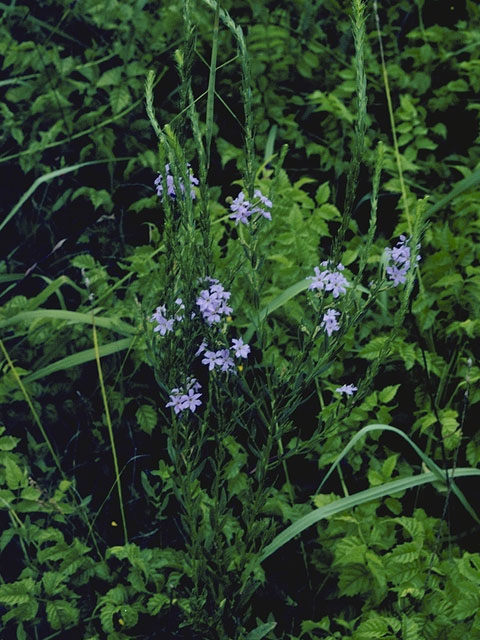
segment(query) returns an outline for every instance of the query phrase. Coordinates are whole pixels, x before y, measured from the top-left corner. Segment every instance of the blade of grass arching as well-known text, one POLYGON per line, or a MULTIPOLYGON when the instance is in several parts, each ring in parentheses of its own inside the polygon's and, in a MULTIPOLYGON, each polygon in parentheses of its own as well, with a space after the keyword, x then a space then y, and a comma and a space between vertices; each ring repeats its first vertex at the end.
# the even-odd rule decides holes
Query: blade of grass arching
POLYGON ((124 544, 128 543, 127 525, 125 516, 119 467, 114 436, 107 397, 104 382, 100 359, 101 355, 99 349, 95 322, 93 322, 92 331, 93 329, 93 337, 95 357, 104 408, 107 426, 112 452, 113 461, 114 465, 115 479, 117 486, 119 505, 121 516, 124 538, 124 544))
POLYGON ((436 203, 427 209, 426 217, 429 218, 443 208, 452 200, 465 191, 472 188, 480 183, 480 169, 477 169, 468 176, 458 181, 450 192, 436 203))
MULTIPOLYGON (((30 310, 35 309, 48 299, 51 295, 56 294, 62 308, 66 308, 63 297, 60 292, 61 287, 67 285, 73 288, 79 293, 84 294, 85 290, 66 276, 62 275, 54 280, 49 279, 44 276, 35 276, 41 278, 43 281, 48 282, 47 287, 41 291, 38 295, 28 300, 26 304, 30 310)), ((26 277, 24 273, 20 275, 15 274, 9 279, 16 282, 20 281, 26 277)), ((4 296, 9 289, 0 293, 0 298, 4 296)), ((4 280, 0 277, 0 283, 3 281, 10 281, 6 278, 4 280)))
POLYGON ((207 171, 210 165, 210 156, 211 142, 213 134, 214 99, 215 95, 215 89, 216 71, 219 31, 219 4, 218 2, 215 11, 213 31, 209 78, 207 95, 206 118, 206 149, 207 171))
MULTIPOLYGON (((262 309, 258 315, 258 322, 262 322, 269 314, 285 304, 289 300, 310 287, 311 281, 308 279, 304 279, 287 288, 287 289, 277 296, 262 309)), ((243 339, 247 342, 251 339, 256 330, 256 328, 253 323, 248 327, 243 339)))
MULTIPOLYGON (((104 163, 112 162, 112 159, 101 159, 103 160, 90 161, 56 170, 39 177, 23 195, 17 203, 11 210, 0 224, 0 232, 10 220, 20 209, 41 184, 62 176, 87 166, 104 163)), ((127 158, 116 158, 115 161, 125 161, 133 158, 129 157, 127 158)), ((1 158, 0 162, 4 161, 6 158, 1 158)))
MULTIPOLYGON (((436 475, 438 481, 443 483, 446 482, 446 477, 445 472, 412 441, 407 434, 396 428, 385 424, 372 424, 364 427, 356 434, 344 448, 330 468, 317 490, 318 493, 341 461, 357 442, 366 434, 373 431, 389 431, 395 433, 405 439, 430 471, 436 475)), ((452 482, 452 490, 460 501, 463 506, 476 522, 480 524, 480 519, 468 502, 465 497, 456 484, 452 482)))
MULTIPOLYGON (((77 366, 86 362, 90 362, 96 359, 96 351, 92 348, 77 353, 59 360, 44 367, 25 377, 25 382, 32 382, 47 376, 55 372, 63 370, 77 366)), ((127 338, 99 347, 99 356, 104 357, 130 348, 135 338, 127 338)))
POLYGON ((29 322, 39 319, 46 319, 63 320, 72 323, 93 324, 94 321, 97 326, 114 331, 122 335, 129 336, 135 335, 138 329, 118 319, 95 316, 90 313, 83 313, 65 310, 49 309, 37 309, 39 310, 21 312, 5 320, 0 321, 0 329, 10 326, 19 322, 29 322))
MULTIPOLYGON (((259 562, 261 563, 280 548, 305 530, 321 520, 353 508, 361 504, 426 484, 437 482, 439 477, 432 471, 396 480, 359 492, 353 495, 341 498, 332 503, 319 508, 304 516, 288 527, 281 533, 268 545, 264 548, 259 557, 259 562)), ((459 468, 448 471, 450 477, 459 477, 480 476, 480 469, 466 468, 459 468)))
MULTIPOLYGON (((304 291, 307 290, 311 283, 310 278, 305 278, 289 287, 277 296, 264 307, 260 312, 258 316, 258 321, 261 322, 271 313, 282 306, 295 296, 304 291)), ((251 339, 256 330, 255 324, 251 323, 248 327, 243 338, 247 342, 251 339)), ((356 289, 368 294, 368 290, 362 286, 357 285, 356 289)))

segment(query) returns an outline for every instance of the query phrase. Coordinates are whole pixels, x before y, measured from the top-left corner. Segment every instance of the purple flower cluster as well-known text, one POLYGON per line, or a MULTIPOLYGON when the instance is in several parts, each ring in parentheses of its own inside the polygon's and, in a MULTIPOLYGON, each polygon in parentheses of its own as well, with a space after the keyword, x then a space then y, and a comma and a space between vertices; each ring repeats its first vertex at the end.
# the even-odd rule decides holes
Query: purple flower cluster
POLYGON ((324 328, 329 337, 335 331, 339 330, 340 326, 336 318, 340 313, 333 309, 328 309, 324 315, 320 326, 324 328))
POLYGON ((211 278, 207 278, 210 283, 209 288, 201 291, 196 301, 203 318, 209 325, 220 322, 222 315, 227 316, 232 312, 232 308, 226 304, 232 294, 225 290, 218 280, 211 278))
MULTIPOLYGON (((214 351, 207 349, 205 342, 203 341, 196 354, 197 355, 203 354, 202 364, 207 365, 210 371, 217 368, 225 372, 235 372, 235 364, 229 349, 221 349, 214 351)), ((244 344, 242 338, 237 339, 233 339, 230 349, 234 351, 234 355, 238 358, 247 358, 250 351, 250 347, 248 344, 244 344)))
POLYGON ((180 388, 173 388, 169 396, 171 400, 166 404, 166 408, 171 407, 174 409, 175 415, 188 409, 192 412, 195 412, 196 408, 202 404, 200 398, 202 394, 198 392, 201 388, 200 383, 193 377, 187 381, 186 389, 180 388))
MULTIPOLYGON (((174 179, 170 172, 170 165, 168 162, 165 166, 167 189, 167 194, 173 199, 177 198, 174 184, 174 179)), ((196 196, 193 186, 199 184, 199 180, 194 176, 189 163, 187 165, 190 183, 190 194, 193 200, 196 196)), ((156 184, 157 195, 162 197, 163 191, 163 179, 160 173, 154 182, 155 186, 156 184)), ((179 178, 179 182, 182 195, 185 195, 185 189, 182 178, 179 178)))
MULTIPOLYGON (((342 272, 345 267, 340 262, 337 266, 335 271, 328 268, 328 261, 323 261, 320 266, 324 268, 322 270, 318 266, 314 268, 315 275, 307 278, 313 281, 309 286, 309 290, 313 290, 317 289, 322 291, 331 292, 335 299, 346 293, 347 288, 350 284, 342 272)), ((334 331, 338 331, 340 327, 336 317, 341 313, 333 309, 328 309, 324 315, 320 326, 322 326, 330 337, 334 331)))
POLYGON ((154 332, 159 332, 163 336, 172 331, 175 321, 179 321, 183 320, 183 315, 181 312, 185 307, 181 298, 177 298, 175 302, 178 306, 177 313, 172 317, 168 318, 166 315, 166 309, 165 305, 160 305, 153 314, 150 319, 151 322, 157 322, 157 326, 154 328, 154 332))
MULTIPOLYGON (((390 280, 393 281, 394 286, 405 283, 408 270, 409 271, 411 254, 410 249, 406 244, 407 240, 406 236, 400 234, 399 240, 394 248, 386 248, 384 253, 388 256, 390 263, 385 270, 390 280)), ((417 261, 420 261, 420 256, 417 256, 417 261)), ((417 249, 419 249, 421 245, 417 245, 417 249)))
MULTIPOLYGON (((310 290, 318 289, 332 292, 334 298, 338 298, 340 294, 346 293, 346 288, 350 286, 350 284, 341 272, 345 267, 340 263, 338 263, 336 272, 325 268, 321 271, 319 267, 314 267, 315 276, 310 276, 307 278, 313 280, 312 284, 309 287, 310 290)), ((320 266, 327 267, 328 265, 327 261, 323 261, 320 266)))
POLYGON ((241 222, 247 226, 249 223, 249 218, 254 214, 258 213, 267 219, 271 221, 271 214, 268 209, 272 209, 272 202, 267 197, 263 195, 259 189, 255 189, 254 195, 257 201, 252 204, 247 199, 246 201, 244 192, 240 192, 237 197, 230 206, 231 211, 233 211, 229 218, 234 219, 236 226, 241 222), (256 206, 261 202, 266 209, 256 206))

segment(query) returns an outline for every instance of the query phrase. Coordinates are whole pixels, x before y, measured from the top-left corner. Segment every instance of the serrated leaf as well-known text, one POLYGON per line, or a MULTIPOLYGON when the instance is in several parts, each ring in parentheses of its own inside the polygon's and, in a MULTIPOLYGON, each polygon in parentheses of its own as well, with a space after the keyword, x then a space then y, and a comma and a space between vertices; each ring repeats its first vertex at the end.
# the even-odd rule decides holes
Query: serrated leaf
POLYGON ((405 564, 411 564, 415 562, 419 557, 419 546, 417 542, 406 542, 395 547, 391 553, 389 557, 389 561, 392 560, 398 563, 405 564))
POLYGON ((318 205, 322 205, 328 202, 330 195, 330 189, 329 182, 323 182, 318 188, 315 195, 315 199, 318 205))
POLYGON ((20 440, 20 438, 18 438, 11 436, 3 436, 1 437, 0 438, 0 451, 9 451, 14 449, 20 440))
POLYGON ((31 578, 27 578, 13 583, 0 584, 0 602, 10 606, 28 603, 33 597, 35 586, 35 581, 31 578))
POLYGON ((371 588, 370 578, 366 567, 362 564, 351 564, 343 568, 340 574, 338 583, 339 593, 340 595, 353 596, 370 592, 371 588))
POLYGON ((45 592, 49 596, 54 595, 60 592, 64 587, 61 582, 67 577, 58 572, 52 571, 46 571, 42 576, 42 580, 45 592))
POLYGON ((28 486, 27 485, 27 480, 26 473, 20 469, 20 467, 10 458, 6 458, 4 463, 5 467, 5 476, 8 488, 14 490, 28 486))
POLYGON ((463 620, 472 616, 478 613, 480 604, 478 594, 472 594, 462 594, 462 598, 457 601, 454 606, 452 611, 452 615, 453 619, 458 620, 463 620))
POLYGON ((384 462, 382 466, 382 472, 384 479, 390 479, 395 468, 398 458, 398 454, 393 454, 387 458, 384 462))
POLYGON ((114 114, 120 113, 124 108, 128 106, 131 101, 129 89, 125 86, 115 87, 110 93, 109 96, 110 101, 110 105, 114 114))
POLYGON ((120 84, 123 66, 119 66, 108 70, 104 72, 95 85, 99 88, 101 87, 114 86, 118 86, 120 84))
POLYGON ((36 487, 30 486, 26 486, 22 491, 20 495, 20 499, 25 500, 38 501, 39 498, 41 494, 41 490, 36 487))
POLYGON ((140 406, 135 415, 139 426, 144 431, 150 435, 157 423, 157 413, 155 409, 150 405, 145 404, 140 406))
POLYGON ((77 623, 79 619, 79 610, 66 600, 55 600, 47 602, 46 607, 47 619, 53 630, 58 630, 77 623))
POLYGON ((95 261, 93 257, 88 254, 79 254, 74 257, 71 261, 72 266, 82 269, 90 269, 95 267, 95 261))
POLYGON ((327 203, 323 204, 316 210, 324 220, 335 220, 341 219, 341 214, 337 207, 332 204, 327 203))
POLYGON ((391 385, 386 387, 379 392, 379 400, 383 403, 387 403, 391 401, 395 396, 401 384, 397 384, 395 385, 391 385))
POLYGON ((155 616, 159 613, 162 608, 166 606, 170 602, 170 598, 166 595, 161 593, 157 593, 150 598, 147 603, 147 609, 151 616, 155 616))
POLYGON ((106 211, 110 212, 113 208, 113 202, 109 193, 104 189, 99 190, 89 187, 81 187, 74 192, 72 196, 72 200, 73 200, 82 195, 86 196, 90 201, 93 205, 95 210, 100 207, 103 207, 106 211))
POLYGON ((108 633, 111 633, 115 631, 113 620, 113 615, 119 611, 120 607, 116 605, 106 602, 102 607, 100 613, 100 620, 103 630, 108 633))

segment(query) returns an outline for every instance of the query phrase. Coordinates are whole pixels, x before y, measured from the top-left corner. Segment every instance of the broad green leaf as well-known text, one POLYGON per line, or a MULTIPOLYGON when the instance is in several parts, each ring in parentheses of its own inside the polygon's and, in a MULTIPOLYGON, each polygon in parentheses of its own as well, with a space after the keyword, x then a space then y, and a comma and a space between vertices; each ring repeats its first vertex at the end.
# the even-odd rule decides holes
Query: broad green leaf
POLYGON ((26 487, 28 483, 26 473, 9 457, 7 457, 4 462, 5 468, 5 476, 8 488, 14 490, 26 487))
POLYGON ((119 114, 129 104, 131 100, 130 93, 127 87, 122 85, 113 89, 109 94, 110 104, 112 110, 115 115, 119 114))
POLYGON ((142 430, 149 434, 151 434, 153 430, 157 423, 157 413, 154 408, 150 405, 145 404, 140 406, 136 412, 136 418, 139 425, 142 430))

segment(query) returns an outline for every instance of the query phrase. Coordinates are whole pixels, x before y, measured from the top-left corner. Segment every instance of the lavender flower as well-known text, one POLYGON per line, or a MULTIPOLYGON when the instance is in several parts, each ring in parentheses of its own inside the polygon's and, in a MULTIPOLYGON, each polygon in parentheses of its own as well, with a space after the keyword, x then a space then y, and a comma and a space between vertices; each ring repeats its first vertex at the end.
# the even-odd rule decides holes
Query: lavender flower
POLYGON ((235 369, 234 361, 231 357, 228 349, 222 349, 217 351, 205 350, 204 357, 202 360, 202 364, 208 365, 210 372, 216 367, 221 368, 221 371, 229 372, 235 369))
POLYGON ((232 312, 232 308, 225 303, 230 299, 231 293, 226 291, 221 284, 217 280, 209 279, 211 283, 209 288, 202 290, 197 298, 196 302, 205 321, 210 325, 220 322, 222 315, 228 316, 232 312))
POLYGON ((248 225, 248 218, 252 215, 251 204, 249 201, 245 200, 245 194, 242 192, 240 192, 237 197, 230 206, 230 208, 234 213, 230 215, 230 219, 234 219, 236 226, 240 221, 244 224, 248 225))
POLYGON ((352 384, 345 384, 340 387, 336 388, 336 390, 335 391, 341 394, 345 394, 351 396, 358 390, 357 387, 352 384))
POLYGON ((232 344, 231 349, 233 349, 237 358, 247 358, 250 351, 250 347, 248 344, 244 344, 242 338, 237 339, 232 339, 232 344))
POLYGON ((194 378, 192 377, 187 380, 186 390, 177 388, 172 389, 170 396, 170 400, 166 405, 167 408, 172 407, 175 413, 175 414, 179 414, 187 409, 195 413, 196 408, 202 404, 200 398, 202 394, 198 392, 201 388, 200 383, 194 378))
POLYGON ((267 219, 271 221, 271 213, 267 209, 271 209, 273 203, 267 197, 263 195, 259 189, 256 189, 254 193, 255 198, 267 208, 264 209, 255 205, 259 203, 251 203, 245 199, 245 194, 241 191, 229 207, 234 213, 230 215, 230 218, 234 220, 236 225, 240 222, 248 226, 249 222, 249 219, 253 214, 258 213, 267 219))
POLYGON ((336 316, 341 314, 333 309, 329 309, 324 315, 320 326, 325 328, 325 330, 329 337, 335 331, 339 330, 340 326, 337 321, 336 316))
POLYGON ((174 318, 169 318, 165 317, 166 309, 165 305, 158 306, 150 319, 151 322, 157 321, 157 325, 154 329, 154 332, 159 332, 163 336, 168 332, 173 331, 174 318))
MULTIPOLYGON (((262 204, 269 209, 271 209, 273 205, 271 201, 267 197, 263 195, 259 189, 255 189, 254 196, 259 199, 262 204)), ((255 213, 259 213, 268 220, 272 220, 270 211, 257 207, 255 207, 253 211, 255 213)))
MULTIPOLYGON (((168 162, 165 166, 167 189, 167 193, 172 199, 176 199, 176 195, 174 183, 174 179, 170 172, 170 165, 168 162)), ((190 194, 192 199, 195 199, 196 195, 193 186, 199 184, 199 180, 194 176, 189 163, 187 163, 188 172, 190 183, 190 194)), ((154 182, 157 189, 157 195, 162 197, 163 191, 163 179, 160 173, 154 182)), ((182 178, 179 178, 179 182, 182 195, 185 195, 185 189, 182 178)))
POLYGON ((175 302, 178 306, 177 312, 175 313, 174 317, 167 318, 165 305, 158 306, 155 312, 150 319, 151 322, 157 321, 157 325, 154 329, 154 332, 159 332, 163 336, 172 331, 175 321, 179 322, 183 320, 185 316, 181 312, 186 308, 181 298, 177 298, 175 302))
POLYGON ((223 366, 224 358, 221 351, 217 351, 205 350, 203 359, 202 360, 202 364, 207 365, 211 372, 216 366, 223 366))
MULTIPOLYGON (((386 248, 385 253, 391 262, 388 267, 387 265, 386 272, 389 278, 395 287, 406 282, 406 278, 410 265, 410 248, 406 245, 407 239, 405 235, 400 235, 399 240, 394 248, 386 248)), ((416 249, 420 249, 420 244, 418 244, 416 249)), ((417 261, 420 261, 420 256, 417 256, 417 261)))
MULTIPOLYGON (((332 292, 334 298, 338 298, 340 294, 346 293, 346 288, 350 286, 350 284, 341 272, 345 268, 340 262, 337 266, 337 271, 332 271, 328 269, 319 270, 321 269, 318 267, 314 267, 315 276, 310 276, 307 278, 313 280, 312 284, 309 287, 310 290, 318 289, 332 292)), ((326 267, 328 263, 324 262, 320 265, 326 267)))

